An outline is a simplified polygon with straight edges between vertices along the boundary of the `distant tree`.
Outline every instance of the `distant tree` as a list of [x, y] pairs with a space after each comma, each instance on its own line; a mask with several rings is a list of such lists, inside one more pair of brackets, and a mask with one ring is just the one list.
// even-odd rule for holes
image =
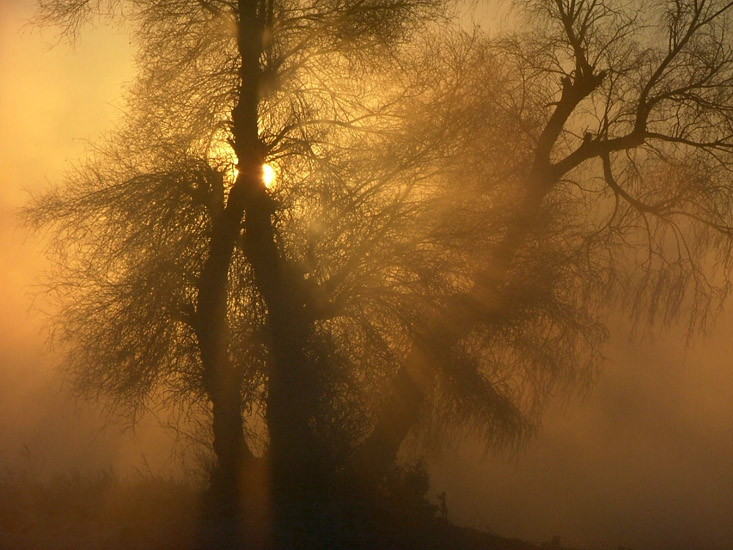
[[[733, 3], [716, 1], [644, 2], [545, 0], [523, 2], [518, 18], [523, 28], [486, 43], [492, 61], [500, 59], [506, 86], [486, 98], [503, 116], [477, 119], [486, 135], [502, 135], [510, 124], [524, 134], [526, 147], [512, 152], [513, 184], [517, 190], [504, 226], [487, 225], [495, 244], [485, 249], [484, 261], [462, 291], [443, 304], [423, 339], [415, 342], [393, 381], [390, 398], [385, 400], [376, 426], [361, 450], [365, 462], [378, 473], [392, 463], [405, 436], [433, 411], [447, 412], [433, 400], [437, 388], [443, 404], [450, 403], [448, 425], [459, 417], [484, 434], [488, 442], [525, 435], [538, 425], [545, 400], [559, 383], [593, 374], [593, 363], [576, 363], [572, 358], [592, 357], [599, 339], [600, 308], [608, 301], [626, 306], [636, 322], [668, 324], [683, 315], [690, 331], [705, 329], [729, 290], [731, 239], [733, 232], [733, 188], [730, 177], [733, 148], [733, 46], [730, 40]], [[523, 311], [534, 316], [531, 322], [513, 322]], [[460, 363], [448, 349], [469, 353]], [[521, 357], [528, 343], [537, 353]], [[591, 354], [577, 352], [585, 341]], [[528, 309], [526, 289], [534, 305]]]

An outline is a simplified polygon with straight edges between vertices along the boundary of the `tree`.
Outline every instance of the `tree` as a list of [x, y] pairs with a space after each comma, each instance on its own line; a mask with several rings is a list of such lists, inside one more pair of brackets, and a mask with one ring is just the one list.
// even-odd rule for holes
[[[347, 375], [338, 367], [323, 328], [332, 297], [321, 298], [327, 287], [343, 284], [361, 258], [379, 245], [376, 237], [396, 230], [413, 197], [403, 174], [417, 174], [416, 161], [388, 148], [400, 143], [384, 136], [395, 135], [408, 88], [383, 78], [391, 64], [377, 58], [394, 54], [410, 36], [410, 28], [441, 16], [443, 3], [424, 0], [342, 2], [97, 2], [75, 1], [41, 2], [40, 18], [74, 35], [86, 16], [124, 12], [138, 33], [140, 78], [131, 91], [129, 116], [120, 131], [69, 178], [68, 185], [39, 199], [30, 214], [36, 222], [56, 225], [55, 235], [64, 264], [54, 286], [66, 308], [58, 328], [60, 340], [73, 344], [66, 365], [78, 389], [86, 393], [104, 392], [136, 412], [157, 395], [181, 407], [210, 402], [217, 465], [211, 481], [225, 508], [235, 509], [240, 463], [254, 458], [244, 435], [243, 411], [265, 410], [275, 480], [284, 487], [321, 484], [334, 462], [333, 436], [317, 433], [316, 417], [335, 414], [336, 390]], [[357, 213], [374, 224], [345, 260], [335, 242], [356, 229], [349, 225]], [[327, 281], [321, 265], [309, 265], [315, 246], [343, 264], [340, 273]], [[280, 181], [276, 190], [267, 190], [261, 173], [266, 160], [278, 163]], [[316, 215], [331, 215], [334, 231], [317, 231], [302, 241]], [[392, 164], [360, 176], [356, 171], [379, 158]], [[431, 144], [405, 143], [417, 153]]]
[[[726, 181], [731, 143], [731, 52], [725, 40], [730, 4], [706, 1], [614, 6], [599, 1], [527, 1], [531, 32], [493, 39], [451, 30], [440, 2], [405, 0], [254, 2], [139, 0], [123, 4], [138, 31], [140, 79], [131, 92], [130, 119], [89, 164], [71, 175], [69, 187], [41, 198], [31, 212], [36, 221], [53, 226], [66, 262], [57, 286], [67, 307], [59, 336], [73, 345], [68, 364], [80, 390], [112, 393], [120, 403], [141, 407], [159, 391], [177, 405], [210, 404], [217, 467], [211, 480], [225, 507], [235, 507], [241, 463], [254, 460], [251, 415], [264, 410], [269, 460], [277, 492], [315, 494], [357, 469], [370, 482], [384, 478], [408, 433], [432, 434], [457, 425], [478, 430], [489, 444], [521, 441], [536, 430], [546, 398], [560, 386], [591, 380], [600, 358], [602, 304], [621, 296], [636, 305], [638, 317], [671, 319], [688, 312], [691, 326], [702, 327], [727, 288], [728, 263], [708, 270], [709, 257], [729, 258], [732, 188]], [[73, 32], [93, 7], [114, 12], [123, 3], [58, 0], [43, 4], [41, 13]], [[266, 161], [276, 166], [278, 186], [268, 190], [261, 174]]]
[[[521, 191], [512, 220], [501, 230], [482, 270], [477, 271], [470, 289], [445, 306], [432, 332], [442, 335], [439, 348], [416, 345], [403, 364], [365, 449], [379, 471], [393, 460], [404, 437], [433, 404], [428, 400], [437, 376], [447, 376], [440, 360], [446, 347], [457, 346], [479, 327], [491, 334], [501, 334], [501, 322], [521, 304], [513, 294], [527, 256], [561, 237], [559, 270], [566, 273], [549, 286], [566, 281], [552, 291], [597, 319], [599, 306], [610, 299], [623, 301], [638, 319], [667, 324], [685, 314], [690, 330], [704, 329], [729, 289], [731, 221], [731, 122], [733, 61], [728, 35], [732, 3], [708, 1], [637, 3], [553, 0], [523, 3], [530, 13], [530, 31], [504, 37], [489, 46], [505, 60], [510, 86], [492, 101], [527, 135], [529, 147], [520, 154], [524, 164], [515, 181]], [[550, 356], [548, 365], [510, 385], [487, 368], [467, 367], [472, 384], [493, 397], [495, 408], [514, 420], [508, 433], [519, 434], [537, 425], [546, 389], [564, 378]], [[547, 210], [563, 210], [560, 227], [543, 225]], [[574, 334], [581, 342], [590, 332], [564, 329], [560, 341]], [[509, 377], [526, 371], [510, 361]], [[534, 384], [533, 399], [526, 400], [523, 391]], [[458, 399], [471, 396], [464, 386]], [[485, 132], [497, 131], [490, 121]]]

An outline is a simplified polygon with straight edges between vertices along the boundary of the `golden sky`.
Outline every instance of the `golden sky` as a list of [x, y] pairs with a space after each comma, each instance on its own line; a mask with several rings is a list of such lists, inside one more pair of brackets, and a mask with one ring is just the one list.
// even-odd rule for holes
[[0, 281], [0, 303], [13, 311], [13, 321], [8, 325], [8, 314], [2, 315], [0, 328], [21, 330], [16, 321], [24, 308], [22, 289], [33, 279], [40, 266], [37, 244], [15, 223], [18, 208], [27, 200], [29, 191], [41, 189], [58, 179], [70, 160], [78, 157], [84, 149], [86, 140], [93, 140], [112, 124], [120, 106], [120, 92], [122, 84], [130, 79], [132, 72], [131, 53], [126, 37], [109, 29], [92, 29], [74, 49], [67, 44], [51, 47], [58, 40], [52, 31], [42, 32], [27, 23], [33, 12], [33, 0], [0, 0], [0, 156], [0, 242], [3, 265]]

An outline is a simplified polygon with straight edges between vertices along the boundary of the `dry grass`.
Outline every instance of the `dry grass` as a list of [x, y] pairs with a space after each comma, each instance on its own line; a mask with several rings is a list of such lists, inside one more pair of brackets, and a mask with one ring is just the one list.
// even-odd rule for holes
[[[223, 548], [217, 528], [208, 532], [201, 529], [203, 493], [200, 487], [180, 481], [142, 473], [122, 478], [110, 470], [91, 475], [71, 474], [45, 477], [27, 472], [7, 472], [0, 480], [0, 549], [17, 550], [96, 549], [115, 550], [170, 549], [183, 550]], [[243, 541], [236, 547], [287, 550], [291, 548], [339, 548], [494, 550], [536, 550], [537, 546], [454, 526], [436, 517], [436, 509], [422, 500], [424, 487], [413, 487], [396, 483], [390, 498], [377, 507], [364, 502], [352, 501], [350, 505], [309, 503], [295, 507], [306, 513], [288, 513], [287, 532], [275, 533], [269, 544], [252, 540]]]
[[122, 479], [109, 470], [92, 475], [57, 475], [43, 479], [24, 473], [7, 473], [0, 482], [0, 547], [10, 549], [138, 549], [184, 549], [192, 547], [199, 514], [200, 491], [179, 481], [150, 476]]

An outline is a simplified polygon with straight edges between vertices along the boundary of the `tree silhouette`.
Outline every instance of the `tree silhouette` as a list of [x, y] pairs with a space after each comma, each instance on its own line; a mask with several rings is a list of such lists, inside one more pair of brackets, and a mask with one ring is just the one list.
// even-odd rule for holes
[[[414, 28], [443, 16], [440, 1], [290, 2], [259, 2], [41, 2], [40, 21], [60, 24], [65, 33], [77, 33], [83, 19], [98, 12], [113, 15], [122, 8], [137, 30], [139, 78], [129, 94], [129, 116], [120, 131], [95, 151], [92, 159], [71, 175], [65, 188], [40, 198], [30, 214], [38, 223], [56, 224], [56, 242], [65, 264], [54, 284], [64, 305], [58, 338], [72, 344], [66, 365], [79, 391], [110, 393], [117, 403], [139, 411], [155, 395], [184, 408], [200, 402], [210, 403], [217, 466], [211, 481], [225, 508], [235, 508], [240, 463], [255, 458], [244, 436], [243, 411], [265, 410], [268, 433], [268, 453], [276, 481], [284, 486], [322, 486], [335, 465], [336, 439], [322, 426], [345, 431], [333, 418], [339, 402], [351, 396], [337, 393], [357, 375], [340, 367], [328, 331], [323, 325], [333, 316], [338, 286], [349, 284], [360, 270], [366, 278], [371, 268], [360, 265], [386, 235], [398, 236], [405, 215], [415, 212], [416, 178], [427, 169], [425, 158], [440, 136], [417, 142], [401, 129], [407, 98], [426, 94], [415, 85], [385, 79]], [[261, 173], [266, 160], [277, 164], [279, 182], [275, 190], [267, 190]], [[391, 253], [417, 237], [405, 231], [401, 242], [393, 241]], [[352, 249], [342, 247], [346, 238], [355, 240]]]
[[[265, 456], [277, 494], [321, 494], [359, 476], [367, 487], [386, 477], [407, 434], [436, 435], [475, 429], [489, 444], [521, 442], [537, 428], [546, 399], [557, 389], [593, 380], [605, 331], [601, 321], [603, 304], [626, 300], [639, 320], [670, 322], [685, 313], [691, 328], [703, 328], [727, 290], [732, 213], [730, 183], [732, 53], [726, 39], [732, 4], [704, 0], [644, 5], [575, 0], [524, 2], [530, 30], [494, 39], [460, 32], [438, 0], [284, 1], [123, 1], [54, 0], [41, 3], [40, 18], [74, 35], [84, 19], [98, 12], [128, 17], [137, 35], [139, 77], [129, 94], [128, 119], [59, 190], [40, 197], [28, 213], [38, 225], [50, 225], [61, 264], [53, 285], [64, 307], [57, 328], [59, 339], [71, 345], [66, 368], [82, 393], [111, 395], [116, 403], [140, 412], [154, 398], [186, 410], [199, 405], [210, 411], [216, 467], [211, 481], [222, 508], [236, 514], [241, 466]], [[269, 189], [262, 176], [264, 163], [273, 165], [278, 181]]]
[[[732, 52], [727, 36], [732, 3], [705, 1], [621, 5], [609, 2], [552, 0], [525, 3], [529, 31], [503, 37], [489, 47], [505, 61], [509, 84], [504, 94], [491, 98], [528, 138], [528, 148], [521, 153], [524, 163], [516, 181], [519, 190], [512, 219], [499, 234], [497, 244], [489, 251], [485, 267], [475, 274], [470, 290], [446, 305], [427, 341], [439, 342], [439, 350], [417, 342], [403, 364], [364, 451], [378, 472], [393, 461], [403, 439], [430, 407], [429, 397], [437, 376], [446, 376], [439, 363], [446, 347], [457, 346], [480, 326], [491, 333], [497, 322], [519, 306], [512, 290], [524, 255], [562, 238], [560, 269], [570, 276], [571, 285], [557, 289], [561, 294], [592, 299], [580, 308], [591, 313], [608, 299], [624, 302], [636, 319], [668, 324], [684, 313], [690, 330], [704, 329], [728, 289], [731, 225], [731, 187], [728, 180], [733, 140], [731, 132]], [[552, 361], [564, 355], [552, 353], [538, 373], [528, 376], [510, 360], [510, 375], [522, 378], [508, 385], [505, 378], [470, 367], [463, 375], [499, 408], [509, 405], [510, 434], [520, 434], [537, 425], [548, 385], [567, 378]], [[559, 227], [547, 228], [540, 223], [547, 209], [562, 209], [566, 216]], [[559, 339], [575, 334], [581, 342], [589, 330], [567, 331]], [[463, 385], [457, 399], [470, 397], [472, 391]], [[479, 426], [492, 414], [488, 411], [479, 417]], [[534, 385], [531, 399], [522, 392]]]

